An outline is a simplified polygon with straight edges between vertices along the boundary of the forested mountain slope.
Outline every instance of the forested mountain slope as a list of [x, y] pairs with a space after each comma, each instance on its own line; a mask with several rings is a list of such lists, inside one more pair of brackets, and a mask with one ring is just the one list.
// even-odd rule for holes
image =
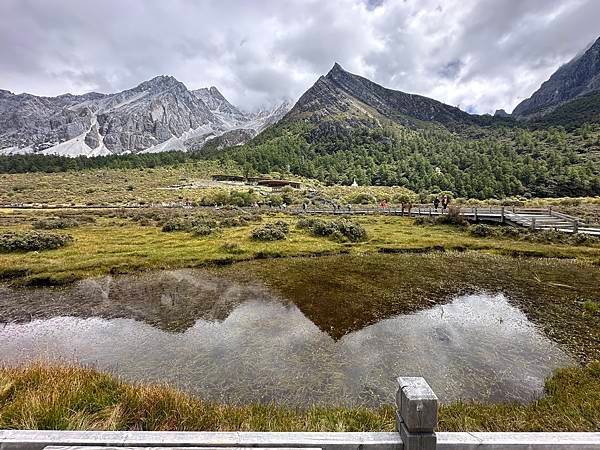
[[348, 73], [336, 64], [328, 74], [317, 81], [278, 124], [266, 130], [247, 145], [222, 151], [205, 153], [208, 158], [232, 159], [245, 166], [247, 170], [260, 172], [281, 171], [316, 178], [329, 183], [350, 184], [355, 178], [359, 184], [401, 185], [419, 192], [449, 190], [461, 196], [484, 198], [514, 195], [557, 196], [600, 194], [600, 127], [589, 125], [568, 132], [561, 128], [530, 129], [509, 118], [470, 115], [458, 109], [434, 100], [384, 88], [364, 78]]

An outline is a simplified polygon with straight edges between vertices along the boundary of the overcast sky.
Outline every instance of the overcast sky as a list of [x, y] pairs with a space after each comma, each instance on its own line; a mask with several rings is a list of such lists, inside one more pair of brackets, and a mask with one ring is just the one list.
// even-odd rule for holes
[[367, 77], [387, 87], [428, 96], [472, 112], [485, 113], [500, 108], [511, 110], [519, 101], [528, 96], [559, 67], [600, 36], [600, 0], [180, 0], [0, 0], [0, 89], [44, 95], [96, 91], [109, 93], [129, 88], [160, 74], [173, 75], [191, 89], [214, 85], [236, 105], [249, 109], [287, 97], [296, 99], [337, 61], [347, 70]]

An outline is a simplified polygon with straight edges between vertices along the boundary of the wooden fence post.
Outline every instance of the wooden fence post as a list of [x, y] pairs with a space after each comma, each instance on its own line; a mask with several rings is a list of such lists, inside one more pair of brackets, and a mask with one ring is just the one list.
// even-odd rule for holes
[[505, 206], [502, 206], [501, 209], [501, 223], [505, 223]]
[[474, 209], [474, 221], [477, 222], [478, 222], [478, 210], [476, 206]]
[[397, 427], [402, 439], [404, 450], [435, 450], [437, 441], [435, 430], [437, 426], [437, 420], [438, 398], [423, 377], [398, 377], [398, 390], [396, 395], [397, 417]]
[[533, 217], [531, 219], [531, 230], [535, 230], [536, 228], [536, 219], [537, 218]]
[[573, 223], [573, 232], [574, 234], [578, 233], [578, 231], [579, 225], [578, 220], [574, 220]]

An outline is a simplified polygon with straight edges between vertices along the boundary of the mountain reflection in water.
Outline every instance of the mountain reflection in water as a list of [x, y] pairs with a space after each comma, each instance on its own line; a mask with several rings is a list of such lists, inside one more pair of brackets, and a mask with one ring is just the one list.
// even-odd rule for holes
[[[214, 277], [194, 278], [193, 271], [171, 271], [144, 283], [142, 278], [125, 286], [108, 278], [84, 282], [70, 290], [29, 290], [30, 297], [20, 299], [21, 291], [0, 290], [0, 307], [11, 319], [0, 331], [0, 363], [13, 364], [41, 358], [88, 364], [111, 371], [129, 380], [163, 382], [197, 394], [206, 399], [231, 403], [272, 402], [301, 406], [312, 404], [345, 405], [363, 404], [373, 406], [393, 402], [396, 376], [424, 376], [442, 400], [473, 399], [488, 401], [530, 400], [542, 393], [544, 379], [554, 368], [574, 364], [571, 359], [532, 325], [521, 311], [510, 305], [503, 295], [471, 295], [456, 298], [450, 303], [412, 314], [389, 317], [377, 323], [347, 334], [337, 341], [321, 330], [296, 307], [260, 286], [243, 286]], [[80, 303], [71, 315], [62, 307], [49, 308], [49, 304], [68, 304], [77, 296]], [[34, 319], [27, 322], [17, 314], [20, 308]]]

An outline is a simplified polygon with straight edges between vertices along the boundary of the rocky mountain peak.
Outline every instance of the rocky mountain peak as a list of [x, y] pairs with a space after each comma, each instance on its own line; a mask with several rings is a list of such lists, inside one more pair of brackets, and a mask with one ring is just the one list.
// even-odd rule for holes
[[522, 101], [513, 111], [513, 115], [523, 119], [539, 117], [551, 112], [561, 105], [574, 99], [596, 91], [600, 91], [600, 37], [588, 48], [570, 61], [563, 65], [529, 98]]
[[219, 97], [225, 100], [225, 98], [218, 89], [218, 88], [214, 86], [210, 86], [209, 90], [210, 94], [216, 97]]
[[346, 72], [338, 62], [335, 62], [333, 66], [328, 73], [327, 76], [331, 75], [335, 75], [337, 73], [346, 73]]
[[330, 70], [325, 77], [326, 80], [331, 80], [331, 81], [348, 79], [357, 76], [342, 68], [340, 64], [336, 62]]
[[172, 76], [162, 75], [141, 83], [134, 88], [112, 94], [87, 93], [83, 95], [64, 94], [56, 97], [42, 97], [29, 94], [16, 95], [0, 89], [0, 154], [20, 154], [27, 153], [58, 154], [66, 156], [93, 156], [113, 154], [181, 150], [199, 150], [211, 139], [225, 135], [223, 142], [228, 145], [235, 145], [247, 141], [267, 126], [281, 118], [288, 111], [285, 107], [261, 116], [243, 112], [230, 103], [215, 86], [189, 91], [184, 84]]
[[339, 63], [335, 63], [326, 76], [320, 77], [314, 85], [303, 94], [290, 113], [287, 118], [311, 117], [313, 121], [319, 121], [326, 116], [335, 116], [362, 117], [366, 120], [371, 120], [373, 115], [377, 114], [406, 125], [419, 126], [422, 121], [433, 121], [453, 126], [472, 123], [479, 119], [457, 108], [426, 97], [407, 93], [386, 88], [364, 77], [346, 71]]
[[149, 80], [141, 83], [134, 89], [144, 91], [148, 91], [157, 92], [170, 90], [175, 89], [181, 90], [183, 89], [187, 90], [186, 86], [182, 82], [178, 81], [175, 77], [166, 75], [160, 75]]
[[214, 85], [208, 88], [202, 88], [192, 91], [192, 94], [206, 105], [211, 112], [220, 116], [225, 121], [233, 120], [238, 122], [248, 120], [247, 115], [229, 102]]

